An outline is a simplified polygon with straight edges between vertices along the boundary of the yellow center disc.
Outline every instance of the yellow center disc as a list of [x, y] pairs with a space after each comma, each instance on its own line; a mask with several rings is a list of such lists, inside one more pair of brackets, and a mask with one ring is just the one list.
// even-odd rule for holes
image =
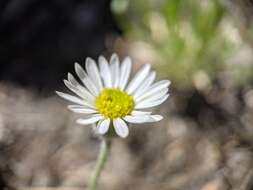
[[99, 112], [105, 116], [107, 118], [113, 119], [116, 118], [123, 117], [127, 115], [132, 111], [134, 106], [134, 102], [133, 97], [129, 95], [125, 92], [117, 88], [106, 88], [101, 91], [101, 93], [97, 97], [95, 101], [96, 106]]

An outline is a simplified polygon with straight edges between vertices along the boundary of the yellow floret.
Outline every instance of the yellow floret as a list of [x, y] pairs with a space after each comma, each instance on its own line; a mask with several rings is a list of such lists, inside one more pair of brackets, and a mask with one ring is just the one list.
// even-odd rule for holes
[[125, 92], [117, 88], [106, 88], [102, 90], [102, 92], [97, 97], [95, 101], [96, 106], [99, 112], [107, 118], [113, 119], [116, 118], [123, 117], [127, 115], [132, 111], [134, 106], [134, 102], [133, 97], [129, 95]]

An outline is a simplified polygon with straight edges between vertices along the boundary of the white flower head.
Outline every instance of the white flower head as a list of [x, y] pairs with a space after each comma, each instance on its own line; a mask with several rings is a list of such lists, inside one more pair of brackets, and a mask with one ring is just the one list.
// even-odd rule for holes
[[86, 71], [77, 63], [75, 63], [75, 69], [76, 73], [83, 85], [82, 85], [74, 78], [72, 74], [68, 73], [68, 79], [63, 81], [65, 84], [76, 96], [56, 91], [58, 95], [67, 100], [75, 104], [67, 107], [74, 112], [78, 113], [85, 114], [85, 118], [81, 118], [77, 120], [77, 123], [85, 125], [92, 124], [96, 124], [97, 132], [102, 135], [107, 133], [110, 126], [113, 126], [117, 135], [124, 138], [128, 136], [129, 132], [127, 123], [146, 123], [160, 121], [163, 117], [160, 115], [152, 115], [152, 112], [143, 111], [143, 109], [150, 108], [161, 104], [169, 97], [168, 88], [170, 84], [170, 80], [162, 80], [154, 83], [156, 73], [151, 70], [151, 66], [148, 64], [144, 65], [136, 74], [130, 82], [128, 82], [130, 76], [132, 64], [131, 60], [128, 56], [122, 61], [121, 65], [117, 55], [113, 54], [109, 62], [102, 56], [99, 57], [98, 62], [98, 68], [94, 59], [88, 58], [86, 60], [85, 67]]

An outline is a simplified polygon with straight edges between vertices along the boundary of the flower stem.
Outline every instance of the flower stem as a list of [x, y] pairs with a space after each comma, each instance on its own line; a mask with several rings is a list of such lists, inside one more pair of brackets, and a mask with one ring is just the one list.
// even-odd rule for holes
[[96, 190], [98, 179], [102, 171], [107, 160], [108, 154], [109, 156], [109, 152], [111, 145], [111, 144], [110, 140], [103, 138], [103, 140], [101, 142], [99, 156], [98, 156], [95, 168], [95, 170], [89, 181], [89, 183], [88, 190]]

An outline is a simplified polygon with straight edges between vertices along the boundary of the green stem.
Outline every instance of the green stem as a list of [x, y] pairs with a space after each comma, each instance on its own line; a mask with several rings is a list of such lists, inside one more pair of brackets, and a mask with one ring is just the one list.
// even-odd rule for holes
[[103, 138], [102, 143], [101, 141], [99, 156], [98, 156], [95, 168], [95, 170], [89, 181], [89, 183], [88, 190], [96, 190], [98, 179], [103, 169], [108, 157], [111, 144], [110, 140]]

